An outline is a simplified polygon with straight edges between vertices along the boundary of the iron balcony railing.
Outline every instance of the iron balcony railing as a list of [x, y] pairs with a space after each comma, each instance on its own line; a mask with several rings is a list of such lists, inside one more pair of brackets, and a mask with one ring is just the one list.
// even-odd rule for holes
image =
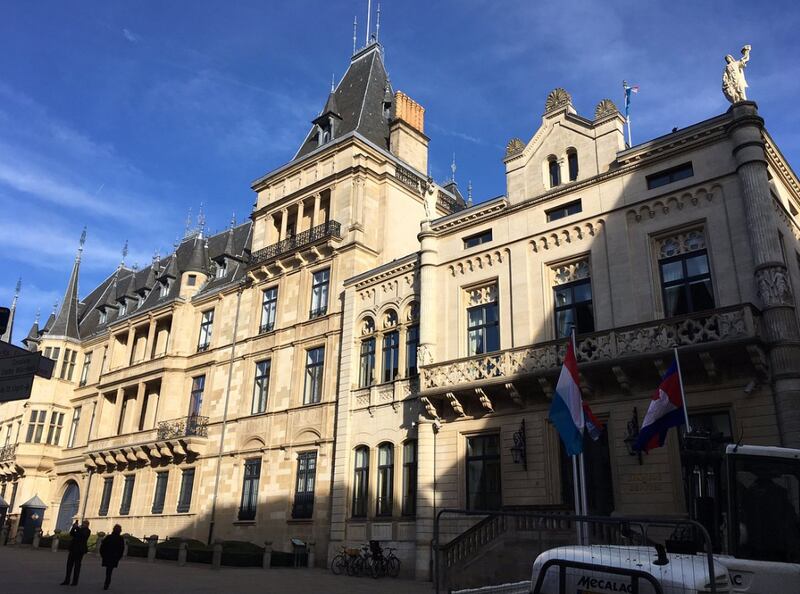
[[157, 439], [161, 440], [192, 436], [203, 437], [207, 437], [208, 423], [208, 416], [190, 415], [185, 417], [159, 422], [157, 430]]
[[250, 265], [256, 265], [278, 257], [282, 255], [303, 247], [307, 246], [322, 239], [331, 237], [341, 239], [341, 224], [337, 221], [331, 220], [322, 224], [256, 251], [251, 254], [250, 261]]
[[305, 519], [312, 518], [313, 514], [314, 500], [314, 491], [308, 492], [298, 492], [295, 494], [292, 512], [292, 519]]
[[0, 448], [0, 461], [10, 460], [14, 457], [16, 452], [17, 444], [9, 444]]

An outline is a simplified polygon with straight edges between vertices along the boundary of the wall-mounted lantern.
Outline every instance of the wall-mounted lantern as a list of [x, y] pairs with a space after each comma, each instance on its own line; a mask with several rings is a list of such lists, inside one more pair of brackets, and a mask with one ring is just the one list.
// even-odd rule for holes
[[524, 418], [521, 422], [520, 429], [513, 434], [513, 445], [511, 448], [512, 459], [515, 464], [521, 463], [527, 472], [526, 434], [525, 433], [525, 422]]
[[643, 459], [641, 450], [634, 449], [634, 446], [639, 434], [639, 429], [638, 412], [636, 407], [633, 407], [632, 416], [631, 420], [627, 424], [626, 438], [624, 438], [624, 442], [628, 451], [629, 455], [638, 457], [639, 465], [643, 464]]

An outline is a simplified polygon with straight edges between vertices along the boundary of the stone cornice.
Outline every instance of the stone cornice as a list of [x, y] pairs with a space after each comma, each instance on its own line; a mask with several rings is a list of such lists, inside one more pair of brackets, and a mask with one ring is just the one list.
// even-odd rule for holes
[[796, 175], [781, 153], [772, 139], [766, 131], [764, 131], [765, 149], [769, 163], [780, 177], [787, 187], [791, 189], [793, 196], [796, 200], [800, 201], [800, 184]]
[[435, 220], [431, 222], [431, 231], [438, 235], [454, 228], [459, 228], [471, 225], [478, 220], [495, 214], [508, 208], [509, 204], [507, 200], [503, 195], [494, 199], [484, 202], [472, 207]]
[[373, 285], [378, 284], [388, 279], [400, 276], [417, 270], [419, 266], [418, 254], [415, 252], [404, 257], [362, 274], [344, 281], [344, 287], [354, 286], [356, 290], [362, 290]]

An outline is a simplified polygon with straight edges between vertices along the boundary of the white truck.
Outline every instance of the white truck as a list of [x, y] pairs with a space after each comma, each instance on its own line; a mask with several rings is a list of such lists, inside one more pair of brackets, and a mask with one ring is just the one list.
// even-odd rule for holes
[[[715, 590], [719, 594], [800, 594], [800, 450], [760, 446], [741, 446], [730, 444], [725, 451], [725, 467], [727, 499], [723, 525], [723, 550], [713, 556], [712, 565]], [[695, 594], [711, 592], [708, 556], [701, 553], [669, 551], [669, 547], [589, 545], [559, 547], [543, 552], [534, 562], [530, 581], [457, 591], [452, 594], [596, 594], [619, 593], [664, 594]]]

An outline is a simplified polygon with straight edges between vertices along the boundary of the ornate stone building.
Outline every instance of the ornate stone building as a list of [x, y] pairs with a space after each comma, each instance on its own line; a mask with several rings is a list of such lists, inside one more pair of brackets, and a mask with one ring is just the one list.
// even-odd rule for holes
[[[423, 107], [391, 88], [377, 43], [358, 52], [292, 161], [253, 183], [258, 198], [249, 222], [213, 236], [192, 233], [168, 256], [137, 272], [122, 265], [100, 285], [79, 299], [77, 258], [61, 310], [25, 340], [57, 362], [53, 380], [36, 379], [31, 400], [0, 405], [0, 493], [18, 514], [18, 503], [38, 494], [48, 505], [44, 529], [66, 526], [74, 516], [87, 517], [100, 531], [119, 521], [129, 533], [272, 542], [277, 550], [288, 550], [293, 537], [316, 542], [320, 562], [344, 544], [374, 539], [395, 543], [406, 574], [429, 578], [434, 515], [442, 508], [569, 509], [572, 477], [547, 413], [567, 339], [575, 327], [583, 395], [608, 428], [600, 440], [586, 442], [590, 512], [598, 514], [691, 514], [697, 517], [696, 501], [710, 490], [721, 496], [715, 456], [696, 456], [686, 439], [672, 434], [665, 447], [641, 458], [627, 449], [675, 345], [680, 350], [691, 425], [717, 448], [730, 441], [800, 447], [800, 360], [795, 290], [800, 286], [800, 184], [766, 130], [753, 102], [738, 102], [724, 114], [627, 149], [620, 115], [611, 100], [600, 101], [591, 120], [576, 113], [568, 93], [558, 88], [547, 99], [541, 125], [527, 142], [513, 138], [505, 154], [507, 195], [467, 207], [454, 183], [440, 187], [428, 179]], [[447, 523], [443, 541], [457, 538], [470, 524]]]

